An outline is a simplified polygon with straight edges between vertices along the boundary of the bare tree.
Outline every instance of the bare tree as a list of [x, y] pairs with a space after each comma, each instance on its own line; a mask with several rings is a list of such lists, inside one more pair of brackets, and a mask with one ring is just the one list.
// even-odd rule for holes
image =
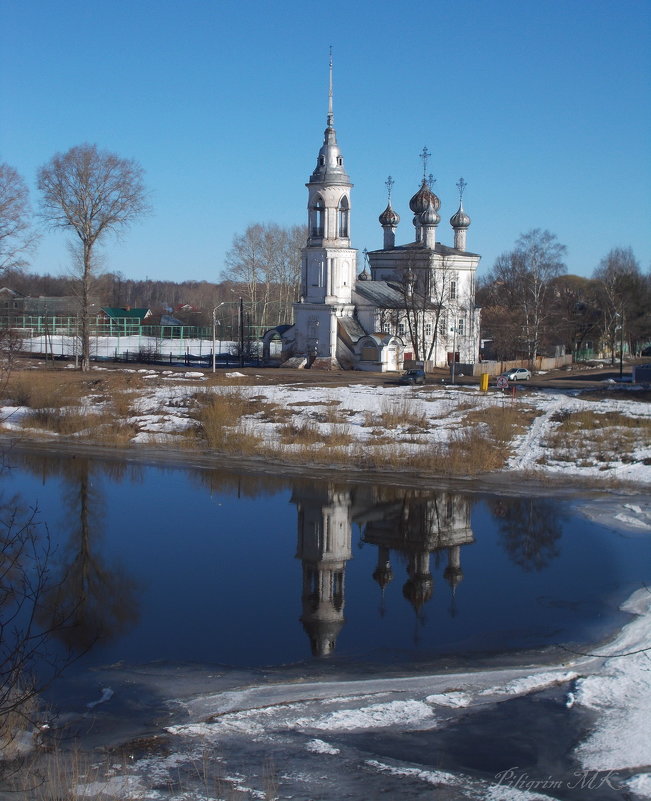
[[0, 272], [12, 268], [20, 268], [26, 264], [25, 256], [32, 249], [35, 242], [35, 235], [30, 226], [31, 211], [27, 186], [16, 170], [6, 163], [0, 163]]
[[301, 249], [305, 244], [308, 235], [304, 226], [285, 228], [273, 223], [265, 224], [257, 223], [247, 227], [245, 233], [234, 235], [232, 248], [226, 253], [224, 279], [236, 283], [250, 308], [254, 313], [258, 325], [262, 326], [291, 321], [291, 305], [297, 299], [300, 283], [301, 261]]
[[557, 335], [562, 337], [566, 348], [577, 359], [589, 341], [599, 338], [601, 334], [602, 314], [600, 307], [597, 281], [577, 275], [562, 275], [552, 281], [552, 299], [551, 322]]
[[456, 285], [451, 260], [444, 258], [440, 261], [433, 261], [425, 268], [410, 259], [406, 267], [401, 270], [398, 283], [399, 290], [403, 298], [403, 308], [398, 316], [406, 325], [414, 352], [414, 358], [418, 361], [435, 359], [440, 336], [447, 337], [446, 324], [446, 314], [456, 315], [461, 307], [461, 300], [453, 289]]
[[112, 153], [98, 150], [96, 145], [82, 144], [54, 157], [38, 172], [38, 187], [42, 194], [41, 216], [52, 228], [67, 230], [76, 234], [79, 251], [80, 273], [80, 334], [82, 345], [81, 368], [84, 372], [90, 369], [90, 293], [97, 262], [96, 246], [110, 234], [118, 234], [134, 221], [149, 211], [143, 181], [143, 170], [135, 161], [124, 159]]
[[648, 311], [649, 283], [640, 272], [639, 264], [631, 248], [616, 247], [612, 249], [601, 261], [594, 273], [598, 286], [599, 299], [603, 318], [603, 334], [611, 352], [611, 361], [615, 361], [615, 352], [627, 338], [631, 352], [638, 341], [643, 341], [651, 335], [651, 322]]
[[498, 257], [488, 279], [496, 296], [495, 305], [503, 308], [514, 322], [519, 335], [516, 347], [526, 352], [529, 359], [535, 360], [547, 331], [548, 318], [551, 306], [549, 292], [552, 280], [565, 273], [567, 268], [563, 261], [566, 247], [558, 242], [555, 235], [546, 230], [534, 229], [518, 238], [513, 250]]

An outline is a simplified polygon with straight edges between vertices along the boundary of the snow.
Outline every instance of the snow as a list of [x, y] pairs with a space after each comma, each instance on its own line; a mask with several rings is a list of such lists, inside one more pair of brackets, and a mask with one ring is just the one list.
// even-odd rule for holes
[[108, 701], [112, 698], [114, 693], [111, 688], [103, 688], [99, 699], [86, 704], [87, 708], [91, 709], [99, 705]]
[[321, 754], [336, 755], [340, 753], [340, 749], [335, 747], [320, 739], [313, 739], [306, 744], [306, 749], [313, 753]]
[[628, 780], [626, 784], [629, 789], [636, 794], [637, 797], [647, 799], [651, 799], [651, 774], [640, 774]]
[[319, 718], [298, 718], [294, 725], [299, 728], [314, 729], [328, 731], [350, 731], [370, 728], [374, 729], [392, 726], [413, 726], [425, 722], [432, 722], [434, 718], [431, 708], [425, 703], [415, 700], [406, 700], [360, 707], [356, 709], [339, 710]]
[[[538, 692], [552, 686], [567, 686], [567, 714], [576, 714], [581, 708], [599, 712], [594, 724], [573, 753], [584, 772], [573, 782], [608, 782], [610, 787], [622, 787], [623, 779], [611, 777], [609, 772], [630, 769], [639, 771], [625, 786], [640, 798], [651, 798], [651, 779], [639, 769], [651, 764], [651, 737], [647, 723], [651, 717], [651, 673], [648, 654], [651, 647], [651, 593], [644, 588], [635, 593], [621, 608], [633, 616], [612, 641], [599, 648], [595, 655], [587, 654], [564, 664], [491, 669], [463, 673], [312, 683], [259, 685], [179, 702], [187, 715], [204, 719], [166, 728], [181, 744], [186, 738], [224, 745], [231, 739], [245, 736], [249, 742], [271, 743], [291, 731], [309, 736], [304, 746], [308, 753], [326, 758], [341, 753], [341, 746], [329, 740], [344, 733], [439, 729], [477, 708]], [[455, 798], [483, 798], [498, 801], [528, 801], [559, 798], [554, 789], [569, 786], [570, 778], [530, 775], [517, 768], [497, 774], [493, 782], [460, 773], [422, 769], [393, 761], [368, 759], [365, 763], [368, 769], [397, 778], [456, 790]], [[331, 734], [325, 740], [308, 735], [317, 731]], [[335, 707], [324, 712], [324, 705]]]
[[[408, 676], [382, 676], [314, 681], [250, 674], [248, 679], [238, 676], [215, 693], [201, 693], [204, 682], [192, 674], [190, 682], [179, 669], [170, 673], [161, 668], [172, 721], [163, 727], [168, 736], [160, 753], [137, 759], [123, 748], [124, 757], [101, 779], [81, 781], [76, 791], [79, 798], [114, 798], [123, 801], [201, 801], [214, 798], [201, 783], [210, 772], [239, 796], [264, 799], [265, 779], [263, 767], [270, 753], [281, 759], [278, 799], [314, 797], [318, 787], [319, 797], [373, 798], [378, 796], [415, 798], [438, 792], [442, 798], [459, 801], [482, 798], [497, 801], [561, 801], [570, 787], [586, 787], [585, 792], [603, 786], [614, 794], [605, 797], [651, 798], [649, 722], [651, 714], [651, 671], [648, 664], [651, 645], [651, 592], [640, 588], [621, 607], [631, 617], [611, 641], [594, 649], [595, 653], [574, 657], [558, 664], [535, 664]], [[439, 731], [469, 715], [554, 687], [566, 688], [567, 716], [597, 713], [568, 760], [567, 773], [549, 776], [547, 769], [511, 767], [494, 773], [442, 768], [419, 755], [402, 760], [373, 750], [373, 743], [386, 732], [394, 738], [404, 732], [414, 740], [418, 732]], [[198, 786], [174, 791], [179, 776], [197, 776]], [[359, 750], [350, 736], [366, 736]], [[210, 674], [205, 680], [213, 685], [223, 677]], [[135, 673], [125, 667], [126, 681], [132, 683]], [[169, 694], [173, 687], [186, 691], [187, 696]], [[101, 691], [100, 701], [108, 700], [109, 688]], [[151, 689], [161, 689], [153, 676]], [[103, 707], [96, 700], [97, 713], [101, 715]]]
[[599, 713], [592, 733], [577, 749], [577, 755], [585, 769], [614, 770], [651, 765], [651, 659], [651, 593], [647, 588], [637, 591], [622, 609], [634, 613], [638, 616], [622, 630], [618, 638], [605, 651], [608, 655], [600, 671], [577, 681], [575, 703]]
[[[508, 448], [505, 470], [522, 472], [530, 476], [573, 476], [584, 479], [613, 479], [647, 486], [651, 484], [651, 441], [642, 437], [631, 445], [628, 453], [620, 453], [615, 442], [605, 454], [565, 452], [557, 445], [555, 449], [549, 448], [548, 437], [558, 428], [558, 414], [586, 411], [606, 415], [615, 413], [647, 421], [651, 420], [651, 405], [629, 400], [627, 391], [623, 390], [615, 397], [592, 400], [553, 390], [520, 392], [513, 398], [496, 391], [483, 394], [475, 387], [428, 386], [413, 388], [387, 384], [380, 386], [357, 384], [338, 386], [240, 384], [243, 373], [238, 371], [220, 372], [220, 381], [233, 379], [233, 385], [209, 386], [206, 373], [199, 371], [157, 371], [144, 368], [138, 373], [147, 380], [133, 403], [134, 415], [124, 420], [137, 426], [134, 443], [151, 443], [159, 436], [162, 442], [169, 442], [197, 424], [192, 415], [197, 382], [203, 382], [202, 392], [220, 394], [232, 392], [255, 402], [242, 422], [247, 432], [260, 437], [280, 453], [295, 446], [282, 445], [279, 431], [287, 420], [287, 414], [269, 418], [260, 409], [260, 404], [274, 405], [290, 413], [292, 421], [299, 426], [307, 423], [321, 431], [325, 440], [329, 431], [344, 429], [351, 439], [351, 454], [361, 445], [373, 445], [380, 427], [385, 447], [400, 448], [409, 453], [454, 440], [461, 426], [467, 426], [469, 413], [513, 406], [536, 415], [526, 431], [515, 438]], [[651, 528], [651, 511], [632, 503], [629, 508], [619, 510], [619, 521], [630, 527]], [[29, 426], [29, 410], [16, 406], [0, 408], [0, 418], [5, 429], [15, 431]], [[382, 425], [381, 416], [388, 412], [421, 420], [417, 426], [407, 420], [404, 424]], [[92, 405], [89, 398], [85, 407], [92, 414]], [[486, 431], [485, 423], [475, 423]]]

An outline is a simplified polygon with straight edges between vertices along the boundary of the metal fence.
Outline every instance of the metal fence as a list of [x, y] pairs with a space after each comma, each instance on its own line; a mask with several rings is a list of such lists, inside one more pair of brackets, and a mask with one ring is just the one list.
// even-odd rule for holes
[[[213, 343], [213, 331], [211, 327], [141, 325], [139, 321], [132, 318], [107, 318], [103, 316], [91, 318], [90, 325], [91, 356], [96, 359], [126, 361], [203, 361], [212, 359]], [[17, 350], [53, 358], [74, 358], [81, 353], [79, 330], [79, 318], [75, 316], [59, 316], [13, 315], [0, 318], [0, 328], [11, 330], [17, 341]], [[237, 351], [237, 345], [230, 339], [221, 339], [215, 331], [215, 350], [217, 357], [232, 358]]]

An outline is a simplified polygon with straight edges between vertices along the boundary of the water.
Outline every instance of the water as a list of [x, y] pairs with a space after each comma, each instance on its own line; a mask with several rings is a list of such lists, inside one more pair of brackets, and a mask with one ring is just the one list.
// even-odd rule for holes
[[635, 589], [651, 580], [651, 538], [624, 536], [575, 514], [571, 505], [552, 498], [524, 498], [346, 483], [336, 477], [330, 482], [249, 476], [223, 471], [176, 469], [12, 452], [1, 478], [3, 521], [14, 508], [24, 515], [32, 508], [39, 537], [47, 530], [53, 546], [49, 561], [50, 583], [39, 618], [42, 625], [64, 610], [66, 623], [55, 632], [58, 644], [83, 655], [69, 670], [78, 671], [104, 664], [192, 663], [246, 668], [304, 663], [324, 659], [344, 665], [417, 665], [443, 657], [468, 660], [487, 654], [594, 640], [624, 620], [617, 605]]

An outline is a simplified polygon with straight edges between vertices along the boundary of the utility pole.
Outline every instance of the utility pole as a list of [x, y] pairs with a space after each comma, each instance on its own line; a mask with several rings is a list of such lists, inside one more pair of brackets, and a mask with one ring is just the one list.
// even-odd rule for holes
[[212, 315], [212, 372], [215, 373], [216, 369], [216, 311], [226, 302], [222, 302], [213, 308]]
[[244, 367], [244, 320], [243, 303], [243, 299], [241, 296], [239, 299], [239, 331], [240, 349], [239, 347], [240, 355], [240, 367]]

